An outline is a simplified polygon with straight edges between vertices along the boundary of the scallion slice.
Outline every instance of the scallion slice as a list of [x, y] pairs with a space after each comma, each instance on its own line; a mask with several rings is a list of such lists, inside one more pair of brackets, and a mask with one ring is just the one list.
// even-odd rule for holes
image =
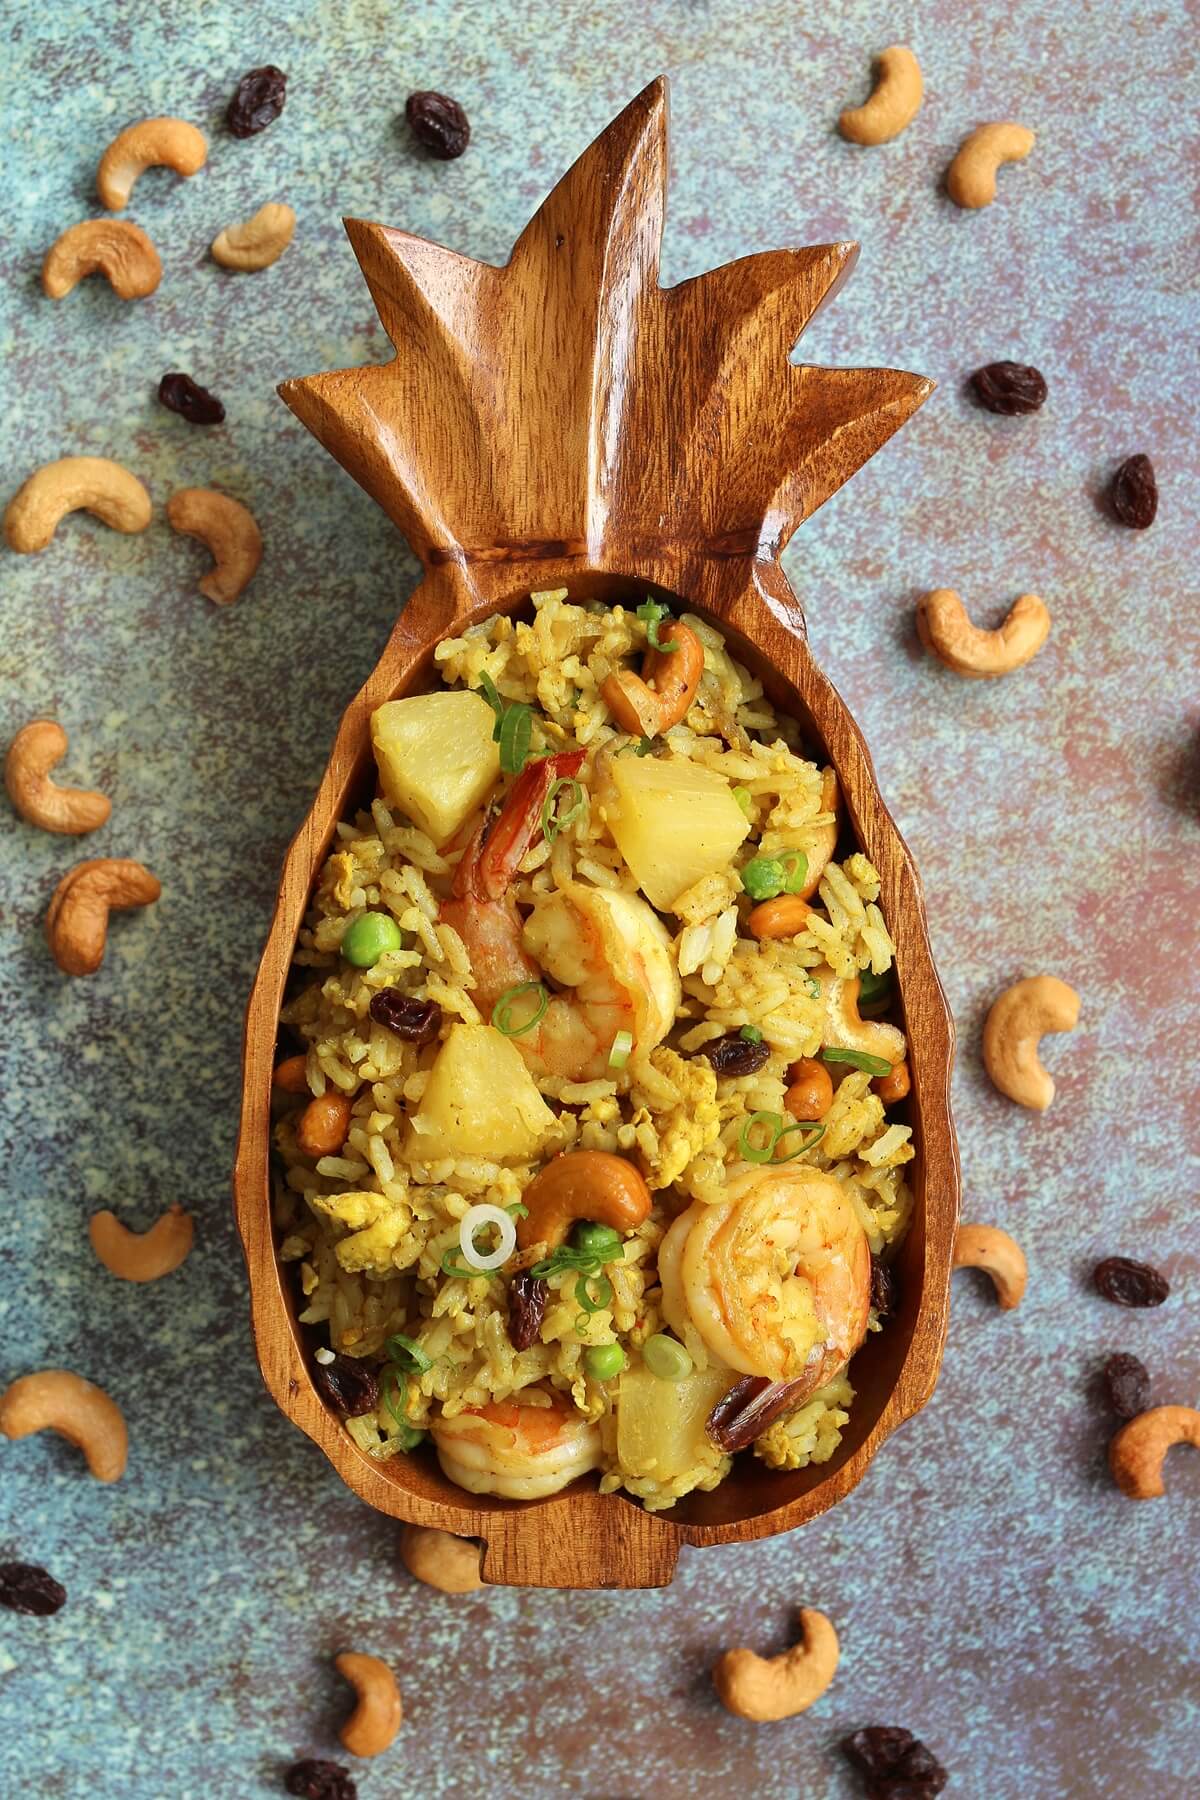
[[634, 1044], [633, 1034], [627, 1030], [621, 1030], [614, 1036], [608, 1059], [608, 1067], [615, 1069], [620, 1069], [626, 1066]]
[[[533, 1029], [545, 1014], [549, 1004], [549, 992], [543, 983], [531, 980], [514, 986], [500, 996], [492, 1011], [491, 1024], [506, 1037], [519, 1037]], [[518, 1024], [512, 1023], [512, 1007], [524, 995], [534, 993], [538, 996], [535, 1009], [529, 1018]]]
[[814, 998], [819, 998], [821, 994], [821, 982], [810, 974], [807, 974], [804, 979], [809, 995]]
[[784, 1138], [797, 1132], [813, 1134], [795, 1150], [783, 1156], [772, 1155], [773, 1162], [783, 1164], [802, 1155], [815, 1146], [825, 1132], [825, 1125], [818, 1121], [800, 1121], [793, 1125], [784, 1127], [777, 1135], [773, 1149], [777, 1149]]
[[479, 690], [495, 714], [498, 725], [505, 711], [505, 703], [501, 697], [494, 681], [485, 670], [480, 676], [480, 686]]
[[753, 1044], [757, 1044], [763, 1042], [763, 1032], [756, 1027], [748, 1025], [741, 1027], [738, 1034], [743, 1040]]
[[649, 598], [636, 609], [636, 615], [646, 626], [647, 641], [651, 648], [661, 653], [673, 652], [679, 647], [677, 640], [660, 641], [658, 631], [659, 623], [670, 616], [668, 606]]
[[739, 785], [732, 788], [732, 795], [744, 812], [749, 813], [752, 797], [750, 791], [747, 787]]
[[[543, 835], [549, 843], [553, 843], [560, 831], [564, 830], [582, 816], [585, 806], [583, 785], [577, 779], [562, 777], [554, 781], [543, 803], [541, 814], [541, 823]], [[559, 795], [565, 792], [569, 794], [569, 800], [564, 810], [555, 811]]]
[[607, 1276], [601, 1275], [590, 1278], [586, 1275], [581, 1275], [574, 1289], [576, 1303], [580, 1306], [584, 1313], [591, 1314], [601, 1311], [610, 1304], [613, 1298], [613, 1287]]
[[452, 1250], [448, 1250], [442, 1256], [440, 1266], [443, 1273], [449, 1277], [469, 1280], [477, 1278], [485, 1272], [474, 1268], [459, 1265], [454, 1258], [456, 1253]]
[[784, 868], [783, 893], [797, 894], [806, 883], [808, 868], [807, 856], [797, 848], [781, 851], [779, 859]]
[[820, 1053], [821, 1059], [828, 1064], [845, 1064], [867, 1073], [874, 1077], [880, 1077], [889, 1074], [893, 1065], [889, 1060], [855, 1050], [835, 1047], [823, 1047]]
[[[746, 1161], [762, 1164], [772, 1160], [775, 1145], [785, 1126], [781, 1114], [769, 1111], [756, 1111], [749, 1115], [743, 1124], [739, 1138], [739, 1152]], [[755, 1145], [751, 1140], [751, 1134], [759, 1126], [766, 1126], [770, 1132], [770, 1138], [766, 1145]]]
[[499, 723], [498, 737], [500, 768], [505, 773], [518, 774], [522, 771], [528, 758], [531, 744], [532, 724], [532, 709], [523, 703], [513, 703], [505, 711]]
[[432, 1360], [416, 1341], [402, 1334], [395, 1334], [385, 1340], [384, 1349], [390, 1361], [400, 1369], [417, 1373], [427, 1372], [433, 1366]]

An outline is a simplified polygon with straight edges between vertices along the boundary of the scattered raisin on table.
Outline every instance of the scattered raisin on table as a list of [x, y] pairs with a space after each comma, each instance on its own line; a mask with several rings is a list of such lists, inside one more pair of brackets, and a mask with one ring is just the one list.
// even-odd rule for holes
[[970, 378], [978, 403], [993, 413], [1011, 416], [1029, 414], [1041, 408], [1047, 397], [1047, 384], [1037, 368], [1008, 361], [999, 361], [980, 368]]
[[881, 1322], [895, 1313], [897, 1300], [897, 1283], [892, 1269], [879, 1258], [872, 1255], [871, 1266], [870, 1304]]
[[318, 1390], [343, 1417], [357, 1417], [376, 1409], [379, 1399], [379, 1382], [375, 1371], [361, 1360], [338, 1354], [331, 1363], [316, 1362], [313, 1371], [314, 1383]]
[[274, 65], [266, 65], [250, 71], [240, 80], [227, 110], [227, 120], [230, 131], [236, 138], [247, 138], [263, 131], [279, 117], [285, 104], [287, 75]]
[[66, 1589], [44, 1569], [38, 1566], [19, 1562], [0, 1563], [0, 1604], [12, 1611], [30, 1616], [47, 1616], [57, 1613], [66, 1602]]
[[371, 1018], [400, 1037], [417, 1045], [427, 1044], [436, 1038], [442, 1022], [442, 1010], [435, 1002], [407, 996], [395, 988], [385, 988], [375, 993], [370, 1001], [369, 1010]]
[[843, 1739], [841, 1747], [852, 1765], [867, 1778], [867, 1800], [925, 1800], [940, 1793], [948, 1780], [948, 1773], [923, 1743], [902, 1727], [873, 1726], [864, 1728]]
[[464, 110], [456, 100], [434, 91], [417, 91], [408, 97], [405, 110], [409, 128], [420, 144], [439, 160], [454, 160], [466, 150], [470, 136], [470, 126]]
[[709, 1060], [718, 1077], [737, 1077], [750, 1075], [759, 1071], [769, 1059], [770, 1049], [766, 1043], [747, 1040], [734, 1031], [703, 1046], [701, 1054]]
[[181, 416], [190, 423], [200, 425], [221, 424], [226, 417], [223, 403], [209, 391], [198, 384], [184, 372], [168, 372], [161, 378], [158, 389], [158, 398], [165, 407]]
[[1150, 1374], [1138, 1358], [1126, 1353], [1117, 1353], [1109, 1357], [1104, 1367], [1103, 1376], [1111, 1409], [1121, 1418], [1133, 1418], [1148, 1408], [1150, 1389]]
[[345, 1767], [328, 1760], [309, 1758], [292, 1765], [286, 1773], [285, 1786], [287, 1793], [301, 1800], [357, 1800], [357, 1785]]
[[1115, 472], [1110, 487], [1110, 502], [1115, 516], [1122, 524], [1135, 529], [1147, 529], [1153, 522], [1157, 512], [1158, 492], [1154, 469], [1149, 457], [1138, 453], [1122, 462]]
[[522, 1351], [529, 1348], [537, 1341], [548, 1303], [549, 1289], [546, 1280], [534, 1276], [528, 1271], [522, 1271], [512, 1278], [509, 1288], [509, 1337], [515, 1349]]
[[1133, 1259], [1118, 1256], [1106, 1258], [1096, 1265], [1093, 1275], [1095, 1285], [1101, 1296], [1117, 1305], [1136, 1308], [1157, 1306], [1163, 1303], [1170, 1293], [1169, 1283], [1155, 1268]]

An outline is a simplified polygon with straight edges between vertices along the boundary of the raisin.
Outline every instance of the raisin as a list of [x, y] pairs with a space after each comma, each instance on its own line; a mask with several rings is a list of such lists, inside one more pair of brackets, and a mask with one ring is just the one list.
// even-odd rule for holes
[[245, 138], [258, 134], [275, 121], [283, 110], [286, 96], [287, 75], [272, 64], [250, 70], [240, 81], [227, 109], [227, 120], [230, 131], [235, 137]]
[[1153, 522], [1157, 512], [1158, 492], [1154, 469], [1149, 457], [1143, 454], [1137, 454], [1125, 460], [1115, 471], [1110, 488], [1110, 501], [1114, 515], [1122, 524], [1135, 529], [1147, 529]]
[[314, 1384], [326, 1400], [344, 1417], [357, 1417], [375, 1410], [379, 1400], [379, 1383], [375, 1371], [358, 1359], [337, 1354], [332, 1363], [316, 1363], [313, 1372]]
[[410, 95], [406, 103], [406, 119], [411, 131], [421, 145], [439, 160], [454, 160], [466, 150], [470, 136], [470, 126], [464, 110], [454, 99], [433, 91], [418, 91]]
[[1151, 1266], [1126, 1257], [1110, 1257], [1097, 1264], [1093, 1273], [1094, 1284], [1102, 1296], [1117, 1305], [1139, 1308], [1162, 1305], [1171, 1290], [1166, 1278]]
[[948, 1779], [948, 1773], [923, 1743], [904, 1728], [874, 1726], [864, 1728], [843, 1739], [841, 1747], [853, 1766], [868, 1778], [866, 1791], [869, 1800], [928, 1800], [942, 1791]]
[[158, 398], [163, 405], [193, 424], [201, 425], [220, 424], [225, 420], [225, 409], [221, 401], [209, 391], [199, 385], [187, 374], [180, 372], [169, 372], [162, 377], [158, 389]]
[[747, 1040], [734, 1031], [705, 1045], [701, 1054], [709, 1060], [718, 1077], [735, 1077], [751, 1075], [759, 1071], [769, 1059], [770, 1049], [766, 1043]]
[[509, 1337], [515, 1349], [522, 1351], [529, 1348], [537, 1341], [548, 1303], [549, 1289], [545, 1280], [524, 1271], [515, 1275], [510, 1282], [508, 1300], [509, 1310], [508, 1323]]
[[288, 1768], [285, 1779], [286, 1792], [303, 1800], [357, 1800], [357, 1786], [347, 1769], [333, 1762], [309, 1757]]
[[1028, 414], [1040, 409], [1047, 399], [1047, 384], [1037, 368], [1008, 361], [999, 361], [980, 368], [970, 378], [978, 403], [993, 413], [1010, 416]]
[[371, 1018], [400, 1037], [417, 1045], [427, 1044], [436, 1038], [441, 1026], [443, 1015], [440, 1007], [433, 1001], [416, 999], [395, 988], [386, 988], [375, 993], [370, 1001], [369, 1010]]
[[858, 1771], [869, 1776], [886, 1774], [915, 1740], [912, 1734], [903, 1728], [880, 1726], [864, 1727], [843, 1739], [840, 1744], [843, 1752]]
[[66, 1602], [66, 1589], [44, 1569], [38, 1566], [19, 1562], [0, 1563], [0, 1604], [15, 1612], [28, 1615], [47, 1616], [57, 1613]]
[[871, 1268], [870, 1304], [881, 1322], [895, 1313], [897, 1299], [897, 1287], [893, 1270], [872, 1254]]
[[1111, 1355], [1104, 1366], [1103, 1377], [1110, 1407], [1119, 1417], [1127, 1419], [1135, 1417], [1148, 1407], [1150, 1388], [1150, 1375], [1145, 1366], [1134, 1356], [1124, 1353]]

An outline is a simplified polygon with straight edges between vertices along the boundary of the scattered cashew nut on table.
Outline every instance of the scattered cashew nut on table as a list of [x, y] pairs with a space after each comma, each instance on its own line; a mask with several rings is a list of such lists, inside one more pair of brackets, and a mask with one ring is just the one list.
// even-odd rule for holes
[[410, 1525], [403, 1526], [400, 1539], [400, 1557], [409, 1573], [416, 1579], [444, 1593], [457, 1595], [477, 1591], [483, 1584], [480, 1568], [481, 1552], [477, 1542], [439, 1529]]
[[860, 145], [878, 145], [895, 139], [915, 118], [923, 99], [923, 81], [919, 61], [907, 46], [895, 45], [883, 50], [876, 59], [877, 79], [872, 94], [863, 105], [843, 110], [839, 119], [839, 129], [844, 137]]
[[1040, 1040], [1045, 1033], [1074, 1031], [1080, 1011], [1080, 995], [1058, 978], [1043, 975], [1022, 979], [1003, 992], [993, 1003], [984, 1025], [982, 1051], [985, 1068], [995, 1086], [1010, 1099], [1033, 1110], [1046, 1110], [1055, 1093], [1055, 1082], [1039, 1061]]
[[104, 1390], [71, 1371], [49, 1368], [16, 1379], [0, 1398], [0, 1432], [13, 1440], [50, 1428], [83, 1451], [91, 1474], [103, 1482], [117, 1481], [125, 1471], [128, 1447], [127, 1428], [120, 1408]]
[[111, 813], [111, 801], [99, 791], [57, 786], [48, 772], [66, 755], [68, 744], [67, 732], [56, 721], [38, 718], [20, 729], [10, 744], [4, 766], [5, 786], [16, 812], [29, 823], [59, 835], [84, 835], [104, 825]]
[[291, 241], [295, 230], [296, 218], [294, 210], [286, 203], [268, 202], [249, 219], [223, 229], [211, 244], [211, 254], [219, 264], [234, 271], [257, 272], [270, 266], [279, 259]]
[[1165, 1491], [1161, 1469], [1168, 1450], [1176, 1444], [1186, 1443], [1200, 1449], [1200, 1410], [1180, 1405], [1164, 1405], [1143, 1412], [1124, 1425], [1111, 1440], [1109, 1451], [1110, 1469], [1121, 1492], [1131, 1499], [1140, 1500], [1162, 1497]]
[[917, 605], [917, 631], [922, 642], [943, 664], [966, 678], [983, 679], [1006, 675], [1030, 661], [1043, 646], [1050, 632], [1051, 617], [1043, 601], [1035, 594], [1023, 594], [1015, 601], [1001, 626], [993, 631], [973, 626], [960, 595], [952, 589], [938, 588], [924, 595]]
[[96, 272], [103, 274], [121, 300], [145, 298], [156, 290], [162, 278], [162, 263], [147, 233], [130, 221], [100, 219], [84, 221], [65, 230], [46, 253], [42, 270], [42, 287], [48, 298], [60, 299], [72, 291], [79, 281]]
[[639, 1169], [625, 1157], [604, 1151], [578, 1150], [559, 1155], [543, 1167], [521, 1195], [528, 1212], [516, 1222], [517, 1245], [523, 1250], [542, 1243], [553, 1249], [562, 1244], [575, 1221], [585, 1220], [607, 1225], [624, 1234], [633, 1231], [650, 1215], [652, 1195]]
[[207, 546], [214, 558], [214, 567], [198, 583], [201, 593], [216, 603], [227, 604], [234, 602], [252, 579], [260, 563], [263, 547], [261, 534], [253, 516], [242, 503], [212, 489], [188, 488], [172, 494], [166, 508], [169, 524], [177, 531], [197, 538]]
[[839, 1661], [839, 1645], [832, 1622], [819, 1611], [803, 1608], [800, 1613], [802, 1642], [774, 1659], [764, 1659], [745, 1647], [723, 1652], [712, 1669], [713, 1682], [722, 1704], [733, 1714], [757, 1722], [777, 1721], [807, 1710], [830, 1687]]
[[963, 209], [978, 209], [988, 205], [996, 198], [996, 174], [1001, 165], [1026, 159], [1035, 144], [1035, 133], [1017, 122], [1006, 121], [984, 124], [968, 135], [950, 165], [947, 175], [947, 190], [951, 199]]
[[345, 1652], [335, 1657], [335, 1667], [356, 1691], [357, 1705], [339, 1731], [340, 1742], [350, 1754], [364, 1758], [378, 1755], [389, 1747], [398, 1733], [402, 1720], [402, 1700], [394, 1675], [386, 1663], [377, 1657], [363, 1653]]
[[39, 552], [49, 545], [62, 518], [74, 511], [87, 510], [115, 530], [131, 534], [146, 530], [152, 515], [150, 496], [138, 478], [114, 460], [97, 457], [68, 457], [43, 465], [28, 478], [9, 503], [4, 514], [4, 534], [10, 548], [19, 553]]
[[109, 911], [144, 907], [159, 899], [162, 884], [143, 865], [132, 859], [101, 858], [82, 861], [65, 874], [54, 891], [45, 919], [46, 938], [55, 960], [64, 973], [74, 976], [90, 975], [100, 969], [105, 953]]
[[1027, 1263], [1023, 1252], [1011, 1236], [999, 1228], [975, 1224], [964, 1224], [959, 1226], [956, 1236], [953, 1263], [955, 1269], [964, 1267], [981, 1269], [991, 1278], [1001, 1309], [1011, 1310], [1019, 1306], [1027, 1285]]
[[173, 1272], [183, 1264], [191, 1250], [194, 1236], [194, 1216], [174, 1204], [147, 1231], [140, 1233], [128, 1230], [109, 1209], [94, 1214], [89, 1221], [89, 1234], [92, 1247], [99, 1261], [112, 1273], [122, 1279], [139, 1283], [154, 1281]]
[[191, 177], [205, 165], [208, 151], [207, 139], [197, 127], [177, 117], [160, 116], [147, 118], [127, 127], [108, 145], [100, 161], [97, 174], [97, 191], [102, 204], [111, 211], [120, 211], [127, 205], [134, 186], [143, 172], [153, 166], [167, 166], [183, 177]]

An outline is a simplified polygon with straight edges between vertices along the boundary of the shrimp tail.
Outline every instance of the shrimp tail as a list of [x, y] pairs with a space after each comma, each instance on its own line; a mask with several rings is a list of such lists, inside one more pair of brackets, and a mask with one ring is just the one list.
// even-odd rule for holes
[[529, 764], [514, 784], [499, 811], [490, 819], [485, 816], [462, 857], [451, 888], [455, 898], [495, 901], [503, 898], [521, 862], [541, 833], [543, 805], [556, 781], [575, 776], [585, 760], [586, 752], [581, 750], [553, 755]]

